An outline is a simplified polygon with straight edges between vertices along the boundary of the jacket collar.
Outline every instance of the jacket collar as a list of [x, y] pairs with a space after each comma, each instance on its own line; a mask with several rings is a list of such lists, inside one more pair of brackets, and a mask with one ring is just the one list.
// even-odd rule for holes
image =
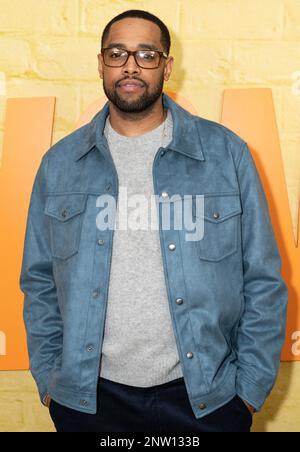
[[[173, 138], [167, 148], [197, 160], [204, 161], [203, 146], [196, 122], [197, 118], [186, 110], [180, 106], [167, 95], [164, 92], [162, 97], [164, 108], [170, 109], [173, 121]], [[103, 133], [107, 116], [109, 115], [109, 103], [107, 102], [104, 106], [84, 128], [84, 133], [83, 142], [80, 148], [76, 152], [75, 162], [77, 161], [95, 147], [107, 155], [107, 141]]]

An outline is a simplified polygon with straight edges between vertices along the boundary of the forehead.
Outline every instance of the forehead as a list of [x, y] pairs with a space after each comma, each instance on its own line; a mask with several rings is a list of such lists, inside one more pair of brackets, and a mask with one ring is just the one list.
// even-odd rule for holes
[[109, 34], [105, 42], [105, 47], [113, 43], [123, 43], [125, 47], [132, 50], [139, 47], [139, 44], [143, 43], [147, 43], [157, 48], [161, 48], [161, 31], [159, 27], [154, 23], [150, 21], [142, 19], [136, 18], [127, 18], [113, 23], [110, 29]]

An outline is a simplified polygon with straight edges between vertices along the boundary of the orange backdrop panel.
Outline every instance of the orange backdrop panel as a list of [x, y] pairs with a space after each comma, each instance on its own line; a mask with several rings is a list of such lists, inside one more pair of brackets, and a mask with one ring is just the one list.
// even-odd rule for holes
[[[299, 348], [295, 347], [296, 332], [300, 330], [300, 312], [299, 308], [300, 298], [300, 249], [294, 236], [286, 183], [280, 148], [280, 144], [271, 89], [227, 89], [224, 93], [222, 117], [221, 122], [242, 137], [248, 144], [260, 175], [267, 196], [272, 222], [282, 258], [282, 274], [288, 286], [289, 294], [287, 332], [285, 344], [282, 354], [282, 360], [300, 360]], [[300, 215], [299, 211], [298, 231], [299, 231]]]
[[0, 370], [23, 369], [28, 369], [28, 358], [25, 331], [23, 320], [23, 294], [20, 290], [19, 283], [25, 231], [30, 195], [35, 175], [42, 156], [51, 144], [55, 104], [55, 97], [37, 98], [9, 99], [7, 103], [4, 138], [2, 164], [0, 170], [0, 211], [1, 215], [0, 228], [0, 336], [1, 343], [0, 352]]

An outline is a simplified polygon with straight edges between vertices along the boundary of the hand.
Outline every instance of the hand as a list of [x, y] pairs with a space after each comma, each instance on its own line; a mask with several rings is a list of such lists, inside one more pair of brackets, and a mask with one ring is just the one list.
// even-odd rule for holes
[[48, 407], [49, 408], [50, 406], [51, 398], [48, 393], [44, 398], [43, 401], [44, 405]]
[[248, 403], [248, 402], [243, 399], [242, 399], [245, 404], [250, 412], [252, 416], [255, 412], [255, 410], [253, 406]]

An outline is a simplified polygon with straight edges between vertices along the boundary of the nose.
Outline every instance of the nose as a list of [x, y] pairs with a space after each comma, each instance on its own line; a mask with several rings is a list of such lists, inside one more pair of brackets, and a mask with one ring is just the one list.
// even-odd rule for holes
[[123, 72], [127, 74], [130, 73], [139, 73], [141, 68], [138, 66], [133, 55], [130, 55], [126, 63], [123, 67]]

